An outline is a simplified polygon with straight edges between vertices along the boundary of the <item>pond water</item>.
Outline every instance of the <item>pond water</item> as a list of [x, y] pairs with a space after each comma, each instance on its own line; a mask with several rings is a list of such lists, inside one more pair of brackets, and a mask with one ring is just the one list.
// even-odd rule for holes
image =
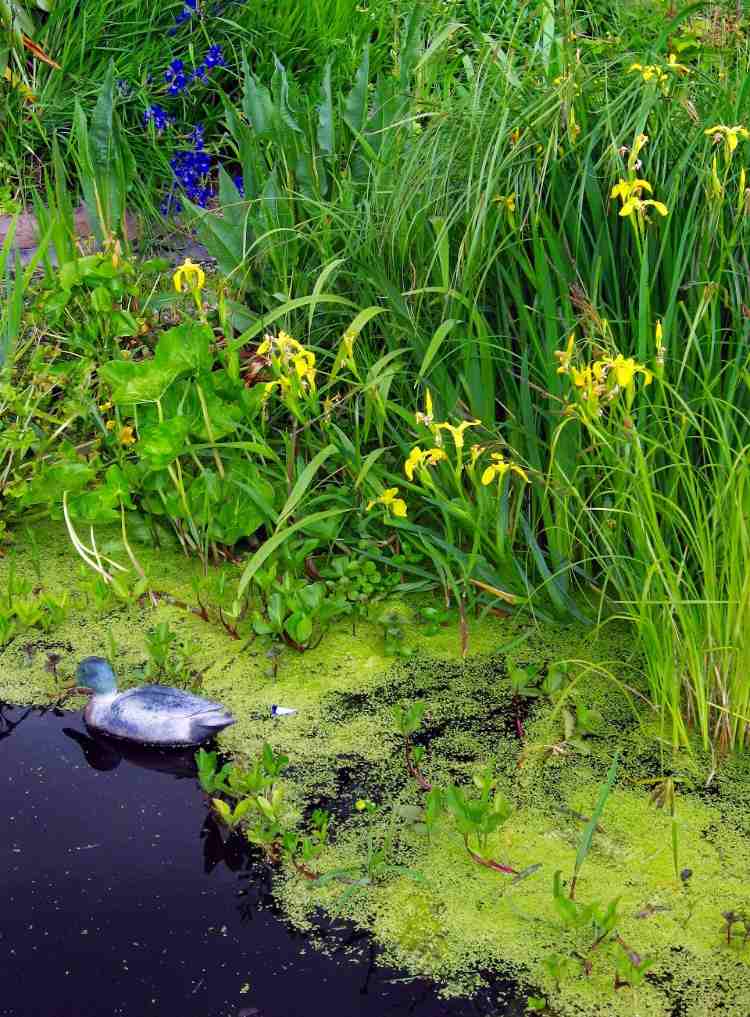
[[[191, 753], [122, 752], [123, 744], [92, 740], [78, 714], [0, 706], [0, 794], [6, 829], [0, 847], [3, 892], [0, 896], [0, 948], [4, 973], [0, 998], [1, 1017], [148, 1017], [318, 1017], [383, 1017], [408, 1014], [417, 1017], [487, 1017], [498, 1012], [489, 992], [472, 1000], [440, 1000], [433, 985], [376, 965], [372, 942], [326, 920], [320, 926], [321, 950], [288, 926], [274, 908], [268, 872], [239, 836], [225, 843], [209, 815], [196, 779]], [[520, 1005], [501, 1012], [507, 1017], [524, 1011]]]

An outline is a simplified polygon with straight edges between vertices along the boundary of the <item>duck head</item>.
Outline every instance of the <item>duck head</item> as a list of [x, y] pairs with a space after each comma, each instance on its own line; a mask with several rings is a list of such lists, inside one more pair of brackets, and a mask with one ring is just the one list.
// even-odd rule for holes
[[81, 690], [90, 691], [96, 694], [108, 694], [116, 691], [117, 684], [115, 675], [111, 666], [107, 660], [100, 657], [93, 656], [83, 659], [78, 665], [76, 675], [76, 684]]

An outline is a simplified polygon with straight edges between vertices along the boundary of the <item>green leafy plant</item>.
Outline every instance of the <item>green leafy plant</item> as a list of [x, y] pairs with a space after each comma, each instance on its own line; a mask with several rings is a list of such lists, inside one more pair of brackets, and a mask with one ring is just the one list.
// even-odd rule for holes
[[614, 988], [619, 989], [625, 986], [635, 989], [642, 985], [649, 970], [653, 967], [655, 962], [653, 958], [641, 955], [626, 944], [619, 936], [618, 943], [621, 949], [621, 953], [617, 961]]
[[560, 992], [562, 983], [567, 978], [573, 977], [579, 972], [580, 968], [573, 958], [553, 951], [542, 959], [542, 967], [547, 975], [553, 983], [556, 992]]
[[231, 830], [235, 829], [248, 814], [255, 804], [252, 799], [243, 799], [232, 806], [222, 799], [216, 798], [211, 799], [212, 806], [222, 822]]
[[341, 596], [345, 597], [352, 620], [352, 634], [356, 634], [356, 623], [368, 616], [371, 606], [394, 592], [401, 582], [401, 574], [378, 566], [373, 560], [360, 557], [356, 554], [351, 556], [338, 555], [331, 558], [321, 573], [329, 589], [337, 599]]
[[200, 686], [202, 674], [195, 666], [195, 659], [200, 650], [200, 644], [194, 640], [181, 642], [177, 633], [173, 631], [168, 622], [159, 622], [146, 636], [146, 645], [149, 657], [145, 673], [148, 678], [160, 678], [196, 689]]
[[405, 645], [406, 634], [402, 615], [396, 609], [390, 609], [381, 613], [376, 622], [383, 632], [383, 651], [385, 656], [394, 657], [407, 657], [412, 655], [413, 650]]
[[429, 791], [433, 788], [419, 767], [424, 756], [424, 746], [413, 745], [413, 736], [421, 727], [425, 712], [426, 706], [423, 702], [417, 701], [407, 706], [395, 705], [392, 710], [394, 725], [398, 734], [403, 738], [405, 759], [408, 772], [415, 779], [422, 790]]
[[295, 831], [286, 831], [283, 835], [281, 841], [281, 848], [282, 854], [304, 878], [311, 880], [317, 880], [321, 877], [311, 867], [319, 857], [327, 843], [330, 823], [330, 814], [323, 810], [315, 809], [312, 814], [310, 822], [311, 829], [309, 834], [301, 834]]
[[282, 840], [285, 833], [284, 790], [278, 781], [289, 763], [288, 757], [282, 753], [276, 753], [268, 743], [264, 743], [261, 753], [249, 770], [244, 770], [230, 762], [217, 769], [217, 755], [201, 749], [196, 756], [199, 778], [202, 788], [210, 795], [219, 792], [223, 797], [211, 797], [211, 804], [220, 821], [232, 831], [245, 821], [248, 840], [262, 847], [270, 863], [274, 863], [280, 859]]
[[473, 861], [483, 866], [505, 874], [518, 875], [518, 871], [510, 866], [496, 861], [487, 855], [489, 837], [499, 829], [511, 817], [512, 807], [506, 798], [496, 790], [497, 782], [493, 774], [492, 767], [488, 766], [479, 774], [474, 777], [473, 782], [480, 793], [478, 797], [468, 797], [462, 788], [452, 785], [446, 790], [444, 800], [446, 809], [452, 816], [456, 827], [463, 839], [466, 850]]
[[226, 780], [233, 767], [231, 763], [225, 763], [218, 769], [217, 764], [218, 754], [214, 751], [209, 753], [201, 747], [196, 754], [196, 761], [200, 786], [206, 794], [212, 795], [218, 791], [224, 792], [227, 788]]

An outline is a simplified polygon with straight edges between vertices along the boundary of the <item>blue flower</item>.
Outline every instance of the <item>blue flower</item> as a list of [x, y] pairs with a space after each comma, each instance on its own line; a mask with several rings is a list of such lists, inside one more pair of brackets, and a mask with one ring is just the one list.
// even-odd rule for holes
[[169, 94], [176, 95], [183, 91], [187, 87], [188, 81], [187, 77], [184, 72], [184, 65], [182, 60], [176, 59], [170, 63], [168, 68], [164, 73], [164, 78], [167, 83], [170, 83]]
[[208, 49], [204, 59], [204, 65], [208, 68], [225, 66], [225, 60], [223, 54], [221, 45], [212, 45]]
[[240, 196], [244, 198], [245, 196], [243, 174], [236, 174], [233, 178], [233, 182]]
[[175, 35], [178, 27], [191, 19], [198, 10], [198, 0], [184, 0], [184, 8], [175, 16], [175, 27], [171, 28], [168, 33], [171, 37]]
[[166, 129], [172, 119], [163, 108], [158, 105], [153, 105], [144, 111], [144, 125], [146, 126], [151, 122], [153, 122], [155, 129], [160, 133]]
[[170, 160], [170, 164], [177, 184], [182, 187], [186, 196], [194, 203], [204, 208], [215, 193], [207, 182], [207, 177], [211, 170], [213, 160], [211, 156], [203, 150], [204, 140], [204, 128], [199, 123], [190, 135], [190, 139], [194, 147], [190, 149], [178, 150]]

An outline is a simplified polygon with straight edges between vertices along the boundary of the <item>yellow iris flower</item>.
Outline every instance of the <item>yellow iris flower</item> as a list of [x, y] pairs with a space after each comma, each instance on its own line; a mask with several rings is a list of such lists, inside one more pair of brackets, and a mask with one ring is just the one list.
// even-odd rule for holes
[[641, 199], [640, 194], [645, 191], [651, 194], [653, 190], [648, 181], [638, 178], [628, 181], [621, 178], [611, 191], [611, 198], [620, 198], [623, 203], [619, 213], [621, 217], [631, 216], [636, 212], [643, 215], [649, 207], [653, 207], [660, 215], [665, 216], [669, 213], [667, 206], [661, 202], [650, 199]]
[[470, 448], [470, 457], [471, 455], [470, 463], [471, 467], [474, 467], [480, 455], [485, 451], [485, 447], [481, 445], [477, 444], [473, 444]]
[[705, 130], [704, 135], [712, 137], [715, 143], [719, 143], [723, 140], [725, 147], [725, 156], [728, 162], [737, 148], [740, 138], [746, 140], [750, 138], [750, 131], [741, 125], [728, 126], [719, 124]]
[[190, 258], [186, 258], [182, 265], [176, 270], [173, 276], [173, 281], [176, 292], [183, 293], [183, 283], [185, 283], [188, 291], [193, 292], [201, 291], [205, 284], [205, 273], [199, 265], [193, 263]]
[[122, 445], [127, 446], [134, 444], [136, 440], [134, 433], [134, 428], [131, 426], [123, 426], [119, 433], [119, 440]]
[[257, 350], [258, 356], [264, 356], [268, 355], [282, 357], [287, 359], [303, 349], [303, 345], [283, 330], [275, 337], [267, 333]]
[[459, 424], [454, 426], [447, 422], [440, 423], [435, 425], [434, 430], [437, 438], [441, 430], [448, 430], [452, 436], [456, 450], [459, 454], [462, 450], [464, 445], [464, 434], [465, 430], [471, 427], [477, 426], [481, 424], [481, 420], [476, 419], [468, 421], [464, 421]]
[[367, 506], [368, 513], [375, 505], [381, 505], [389, 512], [399, 518], [405, 518], [407, 515], [407, 506], [405, 501], [397, 496], [399, 489], [396, 487], [385, 490], [381, 496], [376, 499], [370, 501]]
[[511, 460], [506, 460], [504, 456], [498, 453], [491, 453], [491, 459], [493, 460], [492, 464], [487, 466], [483, 472], [481, 482], [483, 486], [487, 486], [497, 479], [501, 480], [509, 471], [520, 476], [525, 483], [529, 483], [529, 477], [523, 469]]
[[656, 84], [661, 85], [664, 89], [669, 79], [669, 72], [679, 75], [685, 75], [689, 74], [689, 68], [685, 65], [678, 63], [676, 54], [670, 53], [666, 64], [651, 64], [643, 65], [639, 63], [632, 64], [628, 69], [628, 73], [635, 72], [640, 73], [644, 82], [647, 83], [653, 80]]
[[581, 369], [571, 365], [568, 372], [574, 385], [578, 388], [591, 390], [603, 380], [605, 365], [604, 361], [595, 361], [592, 365], [588, 365]]
[[557, 370], [558, 374], [568, 373], [571, 367], [571, 363], [574, 352], [575, 334], [571, 333], [568, 338], [567, 344], [565, 350], [555, 351], [554, 356], [559, 360], [559, 366]]
[[494, 203], [503, 205], [509, 216], [516, 211], [516, 202], [514, 193], [507, 195], [497, 195], [494, 199]]
[[655, 327], [655, 336], [656, 358], [657, 368], [661, 369], [663, 367], [665, 359], [665, 351], [663, 337], [663, 330], [661, 321], [658, 320]]
[[443, 449], [439, 448], [433, 448], [426, 450], [422, 450], [419, 446], [415, 446], [411, 451], [404, 464], [404, 470], [407, 477], [411, 482], [414, 478], [415, 470], [437, 465], [441, 461], [447, 460], [447, 455]]
[[647, 209], [651, 207], [662, 216], [668, 215], [668, 207], [662, 202], [649, 199], [643, 200], [633, 197], [625, 203], [620, 211], [619, 216], [624, 217], [629, 216], [636, 212], [644, 215]]
[[624, 389], [629, 387], [638, 373], [644, 375], [644, 384], [649, 386], [653, 377], [652, 373], [649, 369], [638, 363], [632, 357], [626, 358], [620, 353], [614, 358], [604, 362], [608, 369], [613, 371], [617, 385]]
[[678, 63], [676, 53], [670, 53], [668, 57], [667, 68], [683, 74], [690, 74], [689, 66]]
[[23, 96], [26, 101], [31, 103], [36, 102], [36, 96], [32, 91], [23, 81], [19, 76], [14, 73], [6, 66], [2, 73], [3, 78], [14, 88], [16, 88]]
[[311, 391], [315, 391], [315, 379], [316, 375], [315, 362], [316, 360], [315, 355], [311, 350], [301, 349], [299, 353], [292, 357], [292, 363], [298, 378], [302, 383], [308, 385]]
[[649, 182], [643, 179], [635, 179], [628, 181], [620, 178], [619, 182], [612, 189], [610, 196], [612, 199], [619, 197], [625, 203], [633, 196], [640, 196], [641, 192], [645, 190], [649, 193], [653, 193], [653, 189]]
[[282, 399], [291, 387], [291, 381], [287, 378], [282, 376], [276, 380], [266, 383], [264, 387], [264, 400], [268, 398], [277, 386], [279, 389], [279, 393]]

